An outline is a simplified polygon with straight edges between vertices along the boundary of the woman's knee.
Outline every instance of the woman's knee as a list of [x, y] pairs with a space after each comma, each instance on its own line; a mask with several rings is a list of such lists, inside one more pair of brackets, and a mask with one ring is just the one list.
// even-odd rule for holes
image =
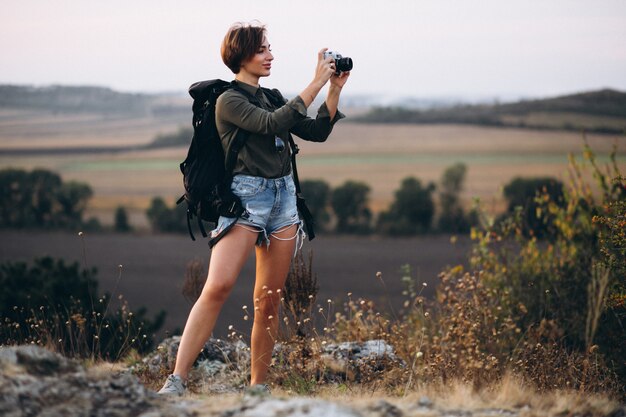
[[221, 282], [207, 282], [204, 287], [199, 299], [205, 302], [216, 303], [223, 303], [228, 297], [235, 283], [227, 282]]
[[279, 309], [279, 305], [280, 301], [278, 297], [273, 296], [269, 295], [271, 296], [266, 296], [255, 299], [255, 308], [254, 321], [268, 322], [277, 317]]

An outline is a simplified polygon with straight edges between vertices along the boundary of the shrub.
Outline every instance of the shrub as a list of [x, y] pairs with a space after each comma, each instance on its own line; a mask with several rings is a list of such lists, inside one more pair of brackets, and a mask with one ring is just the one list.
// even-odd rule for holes
[[504, 195], [508, 202], [508, 214], [511, 215], [517, 210], [521, 210], [521, 222], [522, 232], [526, 235], [534, 235], [538, 237], [545, 237], [554, 234], [553, 226], [549, 219], [549, 216], [545, 216], [539, 210], [538, 203], [535, 196], [539, 195], [548, 196], [551, 202], [558, 205], [563, 205], [563, 184], [559, 181], [553, 178], [523, 178], [517, 177], [504, 187]]
[[2, 320], [0, 327], [0, 339], [3, 344], [25, 344], [32, 343], [45, 346], [69, 356], [117, 359], [132, 349], [144, 353], [153, 347], [153, 335], [163, 324], [165, 313], [161, 312], [152, 320], [145, 318], [146, 311], [143, 307], [132, 313], [125, 303], [113, 311], [110, 293], [98, 296], [98, 283], [95, 278], [96, 269], [80, 270], [78, 263], [68, 264], [61, 260], [46, 257], [35, 259], [31, 267], [23, 262], [7, 262], [0, 264], [0, 286], [4, 289], [0, 294], [0, 316]]

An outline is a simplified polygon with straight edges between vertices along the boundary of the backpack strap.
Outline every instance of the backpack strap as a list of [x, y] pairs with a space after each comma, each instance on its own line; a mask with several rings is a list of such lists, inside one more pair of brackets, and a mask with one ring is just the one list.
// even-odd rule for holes
[[[301, 193], [301, 189], [297, 169], [296, 156], [299, 152], [299, 148], [295, 142], [290, 132], [289, 134], [289, 142], [291, 149], [291, 159], [293, 178], [296, 189], [297, 207], [301, 214], [305, 225], [309, 240], [313, 240], [315, 237], [314, 226], [315, 224], [314, 219], [310, 211], [306, 205], [305, 200]], [[285, 104], [287, 101], [282, 95], [279, 90], [275, 89], [262, 88], [262, 90], [265, 95], [274, 106], [279, 107]]]
[[289, 133], [289, 143], [292, 151], [291, 156], [293, 178], [296, 189], [296, 201], [298, 209], [302, 215], [308, 236], [310, 241], [315, 238], [314, 226], [315, 224], [314, 217], [306, 205], [304, 197], [302, 197], [298, 173], [297, 171], [296, 156], [299, 152], [299, 148], [293, 139], [292, 135]]

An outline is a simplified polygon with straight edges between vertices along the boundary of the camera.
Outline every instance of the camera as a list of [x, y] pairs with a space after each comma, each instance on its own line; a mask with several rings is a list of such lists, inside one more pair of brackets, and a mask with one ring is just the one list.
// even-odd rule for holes
[[324, 54], [324, 60], [328, 57], [332, 57], [335, 62], [335, 70], [336, 68], [335, 74], [338, 75], [342, 72], [350, 71], [353, 67], [353, 63], [352, 59], [348, 57], [344, 57], [340, 54], [332, 51], [325, 51]]

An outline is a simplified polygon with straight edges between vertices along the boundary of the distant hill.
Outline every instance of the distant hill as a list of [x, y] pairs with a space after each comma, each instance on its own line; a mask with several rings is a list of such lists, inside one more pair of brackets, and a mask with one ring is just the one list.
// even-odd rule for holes
[[397, 107], [376, 107], [366, 114], [357, 118], [358, 122], [375, 123], [451, 123], [547, 129], [582, 130], [604, 133], [624, 133], [626, 129], [626, 93], [610, 89], [568, 95], [545, 99], [527, 100], [511, 103], [483, 105], [460, 105], [428, 110], [416, 110]]
[[[108, 114], [125, 115], [132, 117], [170, 111], [179, 111], [176, 107], [164, 102], [164, 97], [156, 95], [125, 93], [118, 92], [106, 87], [88, 86], [65, 86], [55, 85], [39, 87], [19, 85], [0, 85], [0, 108], [45, 110], [63, 113], [83, 113], [88, 112]], [[184, 110], [189, 111], [189, 106]]]

